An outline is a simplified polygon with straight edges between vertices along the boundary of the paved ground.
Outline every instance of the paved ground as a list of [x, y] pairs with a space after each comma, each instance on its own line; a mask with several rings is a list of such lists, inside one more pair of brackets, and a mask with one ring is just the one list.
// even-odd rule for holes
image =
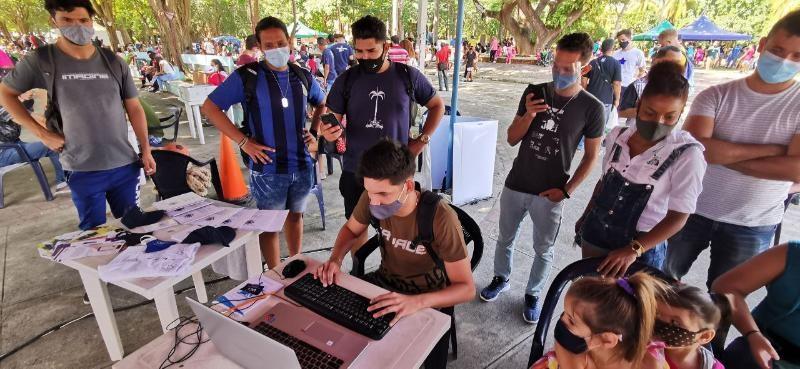
[[[77, 216], [68, 195], [58, 195], [53, 202], [45, 202], [29, 170], [23, 168], [5, 176], [6, 208], [0, 211], [0, 279], [2, 286], [0, 313], [0, 352], [6, 352], [53, 325], [89, 313], [91, 308], [81, 303], [82, 287], [77, 272], [38, 257], [34, 247], [37, 242], [77, 228]], [[512, 290], [493, 303], [484, 303], [477, 300], [457, 307], [460, 356], [449, 366], [453, 368], [522, 368], [526, 362], [534, 327], [521, 320], [522, 292], [532, 260], [530, 220], [524, 220], [515, 255], [515, 272], [512, 277]], [[500, 121], [495, 167], [494, 198], [463, 207], [480, 224], [486, 248], [483, 261], [474, 274], [476, 283], [480, 289], [492, 278], [492, 263], [499, 212], [498, 196], [517, 150], [508, 146], [505, 131], [512, 118], [525, 83], [542, 81], [548, 78], [549, 70], [530, 66], [482, 65], [475, 83], [462, 85], [459, 111], [468, 116], [491, 117]], [[95, 321], [90, 318], [70, 325], [43, 338], [0, 362], [0, 368], [105, 368], [111, 366]], [[344, 221], [341, 199], [337, 187], [339, 172], [337, 167], [337, 172], [322, 183], [325, 191], [328, 230], [322, 232], [318, 209], [311, 203], [306, 218], [304, 251], [330, 247], [331, 238]], [[118, 313], [117, 318], [125, 350], [130, 353], [162, 333], [153, 304]], [[571, 245], [573, 224], [584, 208], [599, 173], [598, 168], [566, 204], [562, 231], [557, 240], [554, 274], [579, 257], [579, 250]], [[190, 147], [194, 156], [203, 159], [213, 157], [218, 149], [218, 131], [207, 128], [207, 145], [201, 146], [189, 136], [185, 121], [181, 128], [180, 142]], [[800, 239], [800, 207], [788, 212], [783, 239]], [[711, 84], [737, 77], [736, 73], [699, 71], [697, 78], [699, 90]], [[709, 258], [705, 252], [686, 278], [689, 283], [702, 287]], [[141, 297], [110, 285], [113, 306], [121, 307], [141, 301]], [[162, 112], [168, 104], [177, 104], [175, 98], [145, 94]], [[209, 295], [221, 294], [235, 283], [228, 281], [209, 286]], [[152, 186], [148, 185], [142, 192], [145, 206], [153, 201]], [[188, 307], [179, 302], [179, 310], [186, 315]], [[44, 163], [49, 175], [53, 179], [50, 164]], [[218, 277], [209, 270], [206, 280]], [[326, 254], [318, 253], [315, 257], [324, 258]], [[443, 95], [449, 103], [449, 93]], [[187, 280], [181, 287], [191, 285]], [[764, 295], [760, 292], [754, 298]]]

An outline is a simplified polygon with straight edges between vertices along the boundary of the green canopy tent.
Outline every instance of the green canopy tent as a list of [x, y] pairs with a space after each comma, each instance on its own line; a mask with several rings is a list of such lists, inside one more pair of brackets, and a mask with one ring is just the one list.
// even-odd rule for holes
[[665, 20], [655, 27], [644, 33], [634, 35], [633, 40], [636, 41], [651, 41], [656, 40], [659, 34], [663, 31], [669, 29], [676, 29], [668, 20]]
[[[297, 22], [297, 28], [294, 34], [296, 38], [307, 38], [328, 37], [328, 33], [323, 32], [315, 30], [309, 27], [301, 22]], [[287, 25], [288, 33], [292, 34], [295, 24], [291, 23]]]

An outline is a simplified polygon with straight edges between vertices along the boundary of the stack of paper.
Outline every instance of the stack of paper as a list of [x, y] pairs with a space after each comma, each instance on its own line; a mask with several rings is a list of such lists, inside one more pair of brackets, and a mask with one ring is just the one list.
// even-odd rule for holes
[[189, 272], [200, 244], [195, 243], [190, 245], [186, 244], [175, 244], [163, 250], [149, 253], [145, 252], [146, 246], [135, 246], [129, 247], [118, 255], [109, 263], [105, 265], [98, 266], [98, 272], [101, 279], [107, 282], [111, 282], [129, 279], [155, 277], [170, 277], [184, 275]]

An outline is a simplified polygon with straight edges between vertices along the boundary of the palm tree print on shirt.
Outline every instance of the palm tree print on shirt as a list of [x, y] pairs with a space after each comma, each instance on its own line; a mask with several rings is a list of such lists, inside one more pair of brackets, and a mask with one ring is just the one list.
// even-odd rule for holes
[[375, 99], [375, 108], [374, 113], [373, 120], [369, 121], [365, 128], [377, 128], [382, 130], [383, 126], [380, 120], [377, 120], [377, 116], [378, 104], [379, 101], [385, 99], [385, 93], [378, 88], [380, 87], [376, 87], [376, 89], [370, 92], [369, 95], [370, 100]]

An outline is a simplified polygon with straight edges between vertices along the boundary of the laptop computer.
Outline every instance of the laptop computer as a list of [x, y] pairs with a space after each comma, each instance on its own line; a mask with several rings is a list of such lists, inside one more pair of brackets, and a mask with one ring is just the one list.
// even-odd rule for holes
[[259, 319], [247, 325], [229, 318], [186, 296], [188, 303], [217, 349], [225, 356], [244, 368], [263, 368], [267, 362], [271, 368], [302, 369], [324, 369], [347, 368], [353, 363], [369, 342], [367, 338], [328, 321], [308, 310], [282, 301], [271, 308]]

